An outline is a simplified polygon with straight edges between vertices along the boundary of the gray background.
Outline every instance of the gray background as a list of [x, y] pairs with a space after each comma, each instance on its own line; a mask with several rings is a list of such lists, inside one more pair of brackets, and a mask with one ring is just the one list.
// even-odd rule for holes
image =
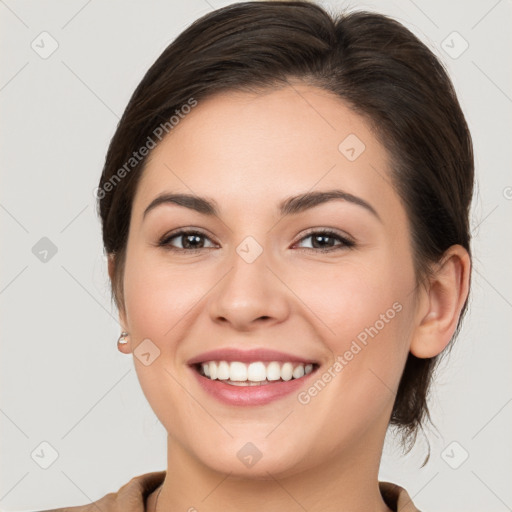
[[[108, 280], [94, 196], [107, 146], [126, 103], [146, 70], [174, 37], [200, 15], [232, 2], [197, 0], [187, 2], [82, 0], [33, 2], [0, 0], [1, 40], [0, 104], [2, 108], [0, 214], [2, 243], [0, 274], [1, 349], [0, 416], [2, 464], [0, 486], [0, 506], [3, 511], [25, 511], [84, 504], [115, 491], [135, 475], [166, 468], [166, 434], [141, 392], [131, 358], [120, 353], [115, 344], [120, 331], [115, 308], [110, 303]], [[397, 18], [422, 39], [444, 61], [451, 75], [474, 138], [478, 182], [472, 212], [474, 267], [470, 310], [456, 346], [442, 367], [432, 394], [433, 419], [438, 429], [427, 432], [432, 452], [429, 464], [420, 469], [426, 446], [421, 436], [414, 451], [403, 459], [392, 436], [387, 440], [380, 478], [404, 485], [422, 511], [512, 511], [511, 469], [512, 439], [509, 433], [512, 421], [511, 322], [512, 294], [510, 216], [512, 207], [511, 142], [512, 86], [510, 60], [512, 2], [491, 0], [467, 2], [388, 0], [379, 2], [318, 2], [327, 5], [373, 9]], [[48, 57], [53, 44], [59, 47]]]

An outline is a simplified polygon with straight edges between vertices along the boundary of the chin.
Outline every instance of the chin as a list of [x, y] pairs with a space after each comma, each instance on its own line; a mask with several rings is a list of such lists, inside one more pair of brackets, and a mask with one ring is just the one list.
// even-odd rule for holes
[[290, 448], [289, 452], [283, 449], [282, 443], [277, 440], [275, 444], [268, 440], [251, 441], [249, 437], [242, 440], [235, 440], [231, 439], [226, 443], [219, 443], [212, 449], [198, 453], [196, 450], [196, 457], [202, 464], [219, 473], [230, 474], [230, 478], [241, 479], [272, 480], [279, 477], [289, 476], [304, 469], [300, 464], [304, 457], [297, 453], [297, 448]]

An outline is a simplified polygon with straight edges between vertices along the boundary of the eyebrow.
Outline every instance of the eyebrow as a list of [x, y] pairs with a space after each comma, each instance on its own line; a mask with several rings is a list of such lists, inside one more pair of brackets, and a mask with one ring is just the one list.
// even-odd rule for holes
[[[375, 209], [368, 202], [357, 196], [338, 189], [333, 190], [309, 192], [302, 194], [290, 197], [279, 203], [279, 209], [281, 216], [292, 215], [297, 214], [324, 203], [334, 200], [342, 200], [362, 207], [371, 213], [382, 222], [381, 218]], [[143, 220], [150, 211], [163, 204], [174, 204], [191, 209], [207, 216], [219, 216], [219, 210], [216, 202], [212, 198], [201, 197], [189, 194], [162, 193], [154, 199], [146, 208], [143, 214]]]

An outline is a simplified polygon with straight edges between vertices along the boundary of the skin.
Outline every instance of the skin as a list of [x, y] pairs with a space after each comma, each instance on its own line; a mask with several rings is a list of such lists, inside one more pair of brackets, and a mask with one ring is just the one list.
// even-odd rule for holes
[[[468, 290], [470, 258], [461, 246], [450, 247], [427, 285], [417, 287], [408, 221], [402, 202], [391, 184], [388, 155], [362, 117], [351, 111], [339, 98], [313, 86], [299, 83], [262, 93], [226, 92], [201, 101], [152, 152], [133, 201], [123, 281], [125, 308], [120, 311], [121, 327], [131, 334], [121, 351], [130, 355], [146, 337], [160, 350], [160, 356], [147, 366], [134, 357], [134, 364], [145, 396], [168, 433], [168, 469], [158, 501], [158, 510], [243, 511], [389, 511], [378, 490], [378, 471], [384, 439], [399, 380], [409, 351], [420, 357], [432, 357], [443, 350], [452, 337]], [[299, 403], [296, 392], [264, 406], [236, 407], [219, 402], [202, 390], [185, 361], [198, 354], [221, 347], [272, 348], [320, 361], [319, 377], [333, 365], [335, 356], [346, 352], [357, 335], [376, 322], [397, 301], [403, 308], [307, 405]], [[341, 199], [330, 201], [295, 215], [280, 217], [277, 204], [291, 195], [339, 188], [370, 203], [380, 218], [360, 206]], [[161, 192], [190, 193], [216, 200], [220, 216], [208, 216], [174, 204], [159, 205], [143, 218], [144, 208]], [[203, 248], [196, 252], [174, 252], [157, 244], [163, 236], [184, 226], [204, 231]], [[330, 228], [356, 241], [355, 247], [346, 247], [336, 238], [327, 241], [337, 249], [324, 253], [306, 231], [311, 228]], [[367, 147], [355, 161], [349, 161], [337, 148], [349, 134], [355, 134]], [[264, 251], [249, 265], [235, 250], [247, 236], [252, 236]], [[253, 467], [245, 467], [236, 454], [250, 440], [263, 455]], [[187, 240], [177, 236], [170, 243], [179, 250]], [[156, 491], [149, 498], [148, 510], [153, 510]], [[110, 259], [109, 272], [112, 278], [116, 260]]]

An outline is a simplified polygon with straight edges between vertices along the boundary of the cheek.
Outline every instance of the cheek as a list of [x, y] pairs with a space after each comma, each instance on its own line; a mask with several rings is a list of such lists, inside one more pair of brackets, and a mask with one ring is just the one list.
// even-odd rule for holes
[[[124, 278], [124, 292], [127, 320], [133, 343], [135, 367], [142, 390], [155, 413], [164, 425], [172, 425], [174, 430], [182, 428], [183, 436], [187, 430], [185, 426], [178, 426], [179, 422], [172, 415], [173, 408], [169, 408], [169, 403], [186, 407], [193, 407], [193, 403], [188, 403], [183, 398], [183, 389], [180, 384], [184, 376], [176, 371], [180, 366], [178, 347], [186, 333], [196, 305], [204, 294], [204, 287], [198, 286], [202, 279], [191, 280], [191, 272], [181, 272], [157, 260], [153, 251], [144, 251], [134, 247], [131, 253], [128, 248]], [[152, 353], [158, 356], [147, 366], [137, 357], [137, 345], [148, 338], [158, 348]]]
[[408, 351], [414, 311], [413, 303], [414, 273], [411, 261], [405, 256], [401, 262], [390, 250], [388, 256], [384, 251], [366, 264], [360, 261], [338, 265], [317, 266], [309, 272], [303, 272], [291, 286], [307, 307], [303, 310], [317, 327], [317, 335], [331, 352], [330, 360], [327, 365], [333, 377], [325, 376], [328, 381], [329, 396], [333, 410], [355, 411], [366, 414], [360, 407], [362, 403], [374, 405], [365, 410], [376, 412], [388, 404], [397, 388]]
[[131, 328], [141, 336], [154, 338], [156, 343], [163, 339], [186, 314], [199, 299], [204, 292], [204, 285], [200, 287], [200, 280], [191, 278], [191, 272], [181, 272], [152, 258], [150, 254], [135, 250], [127, 254], [127, 258], [124, 279], [124, 290], [127, 318]]
[[366, 337], [376, 336], [376, 329], [379, 333], [390, 332], [399, 328], [405, 316], [401, 312], [411, 300], [414, 287], [414, 277], [411, 263], [405, 262], [401, 265], [393, 258], [381, 253], [379, 258], [373, 258], [366, 263], [354, 260], [327, 265], [316, 264], [288, 275], [290, 286], [302, 300], [304, 306], [304, 312], [309, 311], [308, 316], [316, 317], [315, 324], [321, 326], [322, 339], [330, 340], [331, 349], [345, 350], [347, 341], [358, 337], [363, 343]]
[[329, 421], [322, 427], [327, 438], [338, 439], [342, 442], [362, 436], [366, 430], [379, 422], [384, 428], [388, 421], [388, 414], [394, 400], [407, 355], [413, 310], [408, 279], [401, 279], [391, 273], [379, 271], [375, 268], [359, 275], [354, 267], [351, 272], [324, 275], [317, 273], [315, 282], [317, 286], [309, 288], [309, 295], [303, 287], [302, 292], [309, 307], [323, 322], [316, 321], [321, 339], [331, 353], [330, 359], [316, 381], [299, 398], [309, 413], [320, 418], [325, 416], [324, 411], [328, 411]]

